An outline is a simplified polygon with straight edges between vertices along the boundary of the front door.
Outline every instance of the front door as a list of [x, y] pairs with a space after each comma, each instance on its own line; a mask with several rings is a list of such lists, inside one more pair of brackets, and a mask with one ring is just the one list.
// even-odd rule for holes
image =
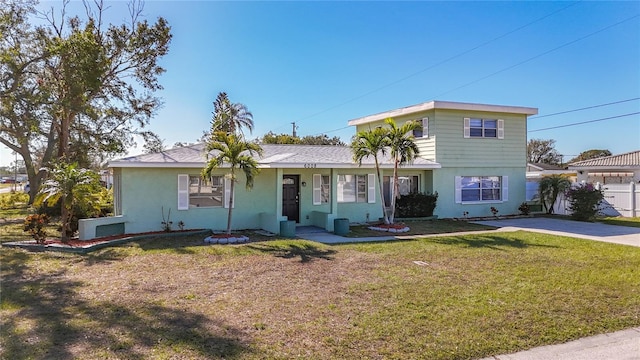
[[299, 215], [300, 211], [299, 206], [299, 175], [283, 175], [283, 198], [282, 200], [283, 216], [287, 216], [289, 221], [296, 221], [297, 224], [300, 219]]

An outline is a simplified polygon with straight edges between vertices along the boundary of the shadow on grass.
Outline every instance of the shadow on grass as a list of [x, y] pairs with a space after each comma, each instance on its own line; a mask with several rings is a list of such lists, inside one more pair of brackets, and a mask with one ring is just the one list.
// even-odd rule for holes
[[471, 248], [486, 248], [503, 251], [507, 248], [511, 248], [522, 249], [530, 247], [546, 247], [555, 248], [558, 246], [535, 244], [528, 243], [519, 239], [512, 239], [498, 235], [479, 235], [471, 236], [467, 235], [465, 236], [451, 236], [439, 238], [430, 238], [425, 241], [427, 241], [441, 244], [463, 246]]
[[189, 353], [196, 357], [233, 359], [251, 351], [247, 341], [248, 335], [241, 330], [184, 308], [178, 309], [151, 303], [136, 302], [132, 303], [116, 302], [111, 299], [90, 301], [84, 300], [79, 295], [85, 285], [81, 282], [67, 280], [65, 269], [54, 273], [39, 274], [24, 265], [28, 255], [21, 252], [13, 251], [2, 256], [3, 271], [0, 331], [0, 357], [7, 359], [60, 359], [81, 358], [88, 355], [107, 358], [146, 359], [153, 354], [168, 357]]
[[275, 244], [261, 243], [263, 244], [248, 245], [249, 248], [263, 252], [270, 253], [277, 257], [288, 259], [300, 257], [300, 262], [305, 263], [318, 259], [333, 260], [333, 255], [337, 253], [337, 251], [332, 249], [322, 249], [312, 244], [306, 243], [279, 245]]

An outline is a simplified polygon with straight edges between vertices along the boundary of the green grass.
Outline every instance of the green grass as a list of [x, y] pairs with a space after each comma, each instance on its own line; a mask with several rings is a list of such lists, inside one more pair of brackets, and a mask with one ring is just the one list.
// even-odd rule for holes
[[238, 245], [203, 245], [200, 237], [148, 239], [83, 255], [51, 253], [28, 253], [22, 250], [1, 249], [2, 301], [0, 305], [0, 358], [95, 359], [109, 358], [268, 359], [296, 358], [325, 359], [470, 359], [511, 352], [640, 325], [640, 248], [524, 232], [442, 237], [405, 241], [329, 246], [302, 240], [277, 240]]
[[416, 221], [409, 221], [404, 223], [411, 229], [408, 232], [397, 234], [367, 229], [369, 225], [362, 225], [350, 226], [349, 233], [345, 236], [354, 238], [359, 237], [370, 237], [396, 235], [414, 235], [437, 234], [442, 234], [460, 232], [487, 230], [496, 229], [494, 227], [471, 223], [466, 221], [459, 221], [443, 219], [437, 219], [439, 220]]
[[604, 224], [623, 226], [636, 227], [640, 227], [640, 217], [610, 217], [606, 218], [601, 218], [597, 219], [597, 222], [606, 223]]

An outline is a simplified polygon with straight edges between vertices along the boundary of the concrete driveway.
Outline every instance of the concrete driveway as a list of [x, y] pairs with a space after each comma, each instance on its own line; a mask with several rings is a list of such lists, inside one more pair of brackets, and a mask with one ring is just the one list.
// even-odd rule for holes
[[579, 238], [633, 246], [640, 247], [640, 228], [610, 225], [598, 223], [583, 222], [568, 220], [538, 217], [532, 218], [525, 218], [478, 221], [478, 224], [500, 227], [502, 231], [512, 231], [521, 229], [528, 231]]

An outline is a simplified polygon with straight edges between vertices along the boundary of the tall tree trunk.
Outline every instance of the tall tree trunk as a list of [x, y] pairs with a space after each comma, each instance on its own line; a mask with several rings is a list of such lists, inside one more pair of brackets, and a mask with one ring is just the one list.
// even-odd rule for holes
[[377, 174], [379, 187], [379, 191], [381, 199], [381, 203], [383, 215], [383, 217], [385, 224], [389, 224], [390, 222], [387, 214], [384, 197], [383, 179], [381, 173], [377, 157], [374, 157]]
[[228, 207], [229, 205], [228, 212], [227, 229], [226, 234], [231, 234], [232, 213], [234, 197], [234, 190], [235, 182], [233, 176], [230, 182], [230, 189], [229, 202]]
[[399, 192], [398, 177], [398, 165], [399, 161], [396, 159], [394, 159], [393, 183], [393, 188], [391, 202], [391, 208], [390, 223], [393, 224], [395, 219], [395, 212], [396, 196], [397, 198]]

